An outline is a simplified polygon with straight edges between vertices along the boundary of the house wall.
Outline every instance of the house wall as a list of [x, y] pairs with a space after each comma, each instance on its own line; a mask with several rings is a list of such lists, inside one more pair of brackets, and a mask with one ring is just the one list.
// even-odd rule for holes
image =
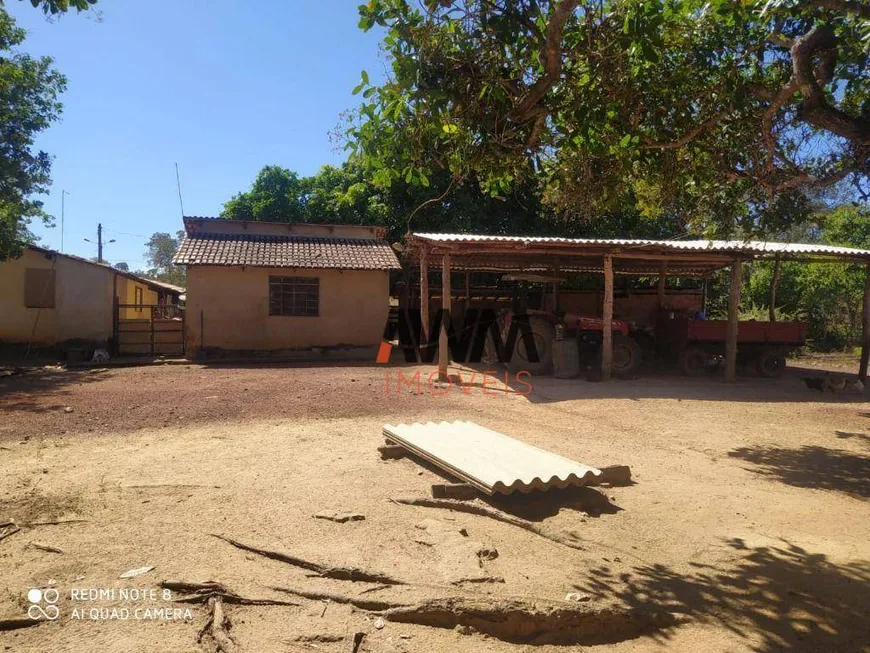
[[[117, 288], [118, 304], [136, 304], [136, 288], [142, 289], [142, 304], [145, 308], [150, 305], [158, 304], [158, 293], [144, 284], [120, 275], [118, 275]], [[119, 308], [119, 318], [126, 320], [139, 319], [150, 320], [151, 314], [150, 309], [144, 308], [141, 310], [134, 308]]]
[[[15, 343], [28, 343], [33, 333], [33, 343], [39, 345], [48, 345], [72, 339], [82, 339], [103, 342], [112, 336], [113, 286], [113, 271], [62, 256], [51, 255], [26, 248], [20, 257], [0, 263], [0, 342]], [[51, 269], [55, 269], [55, 308], [25, 308], [24, 297], [25, 269], [30, 268]]]
[[186, 223], [195, 233], [276, 235], [280, 236], [295, 235], [320, 236], [333, 236], [347, 238], [358, 238], [369, 239], [382, 237], [383, 228], [357, 225], [330, 225], [290, 222], [268, 222], [233, 220], [223, 220], [186, 218]]
[[[187, 274], [187, 302], [186, 351], [189, 356], [196, 356], [202, 347], [229, 350], [291, 350], [336, 346], [369, 347], [377, 345], [382, 337], [389, 309], [389, 272], [381, 270], [349, 271], [245, 267], [189, 266]], [[269, 275], [284, 276], [319, 277], [319, 317], [269, 316]]]

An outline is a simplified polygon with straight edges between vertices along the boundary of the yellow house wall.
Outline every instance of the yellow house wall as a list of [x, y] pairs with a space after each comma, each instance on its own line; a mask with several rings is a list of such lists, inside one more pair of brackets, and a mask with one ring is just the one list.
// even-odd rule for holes
[[[77, 338], [102, 342], [112, 336], [112, 301], [114, 273], [110, 270], [61, 256], [48, 256], [41, 252], [25, 249], [21, 257], [0, 263], [0, 342], [25, 343], [30, 341], [32, 332], [34, 344], [46, 345]], [[55, 268], [55, 307], [38, 309], [24, 307], [24, 281], [26, 268], [51, 268]]]
[[[136, 304], [136, 299], [135, 288], [142, 288], [143, 296], [142, 302], [143, 306], [153, 305], [158, 303], [158, 293], [143, 284], [118, 274], [118, 287], [117, 292], [119, 304]], [[146, 308], [139, 310], [135, 308], [121, 308], [119, 311], [119, 317], [126, 320], [143, 319], [150, 320], [150, 310]]]
[[[365, 347], [379, 344], [389, 311], [389, 276], [387, 271], [294, 270], [285, 268], [190, 266], [187, 273], [187, 302], [186, 347], [188, 355], [195, 355], [200, 347], [234, 350], [286, 350], [343, 345]], [[269, 316], [268, 281], [270, 275], [284, 276], [319, 277], [319, 317]]]

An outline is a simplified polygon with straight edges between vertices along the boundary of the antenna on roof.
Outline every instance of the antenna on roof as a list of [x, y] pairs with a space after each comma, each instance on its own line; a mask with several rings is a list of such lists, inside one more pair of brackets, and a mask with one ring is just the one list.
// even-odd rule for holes
[[60, 251], [63, 252], [64, 250], [64, 231], [65, 209], [65, 196], [71, 194], [66, 191], [62, 189], [61, 196], [62, 205], [61, 216], [61, 240]]
[[177, 189], [182, 218], [184, 217], [184, 213], [182, 196], [180, 180], [179, 169], [177, 162], [175, 162], [175, 166], [177, 185]]

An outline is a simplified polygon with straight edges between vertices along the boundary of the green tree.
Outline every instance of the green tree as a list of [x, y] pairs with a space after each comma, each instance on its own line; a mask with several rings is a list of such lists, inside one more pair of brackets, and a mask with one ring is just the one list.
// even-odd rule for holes
[[[858, 343], [861, 334], [862, 304], [865, 269], [863, 265], [844, 265], [840, 263], [810, 263], [783, 262], [777, 289], [777, 307], [785, 317], [807, 320], [810, 336], [819, 348], [840, 347]], [[820, 243], [870, 249], [870, 207], [848, 205], [815, 214], [814, 224], [808, 227], [805, 234]], [[749, 267], [744, 286], [745, 304], [756, 307], [768, 307], [773, 269], [773, 263], [755, 263]]]
[[43, 210], [43, 203], [33, 196], [46, 193], [50, 182], [51, 159], [48, 154], [33, 147], [35, 136], [46, 128], [59, 116], [62, 106], [58, 99], [66, 84], [65, 78], [52, 67], [52, 61], [49, 57], [34, 58], [20, 52], [16, 48], [25, 40], [25, 31], [17, 27], [11, 17], [0, 7], [0, 260], [19, 253], [21, 241], [33, 240], [28, 228], [31, 219], [38, 219], [50, 224], [50, 216]]
[[302, 177], [277, 166], [267, 166], [260, 172], [250, 190], [237, 194], [224, 205], [223, 217], [234, 219], [292, 221], [317, 223], [382, 225], [389, 228], [389, 238], [400, 240], [411, 226], [415, 231], [456, 231], [511, 234], [544, 234], [570, 236], [616, 236], [632, 233], [639, 237], [666, 237], [675, 235], [683, 229], [678, 222], [647, 215], [630, 207], [605, 215], [602, 219], [585, 221], [566, 221], [542, 204], [538, 187], [534, 180], [517, 183], [504, 195], [496, 196], [484, 193], [476, 183], [455, 184], [447, 171], [436, 171], [426, 187], [398, 179], [387, 187], [375, 183], [365, 167], [353, 156], [340, 167], [324, 166], [312, 177]]
[[866, 183], [870, 162], [870, 78], [866, 75], [870, 6], [860, 1], [724, 0], [429, 0], [419, 5], [401, 0], [373, 0], [359, 7], [361, 29], [384, 28], [383, 47], [391, 63], [389, 78], [375, 87], [364, 70], [356, 90], [364, 100], [345, 135], [379, 187], [400, 181], [425, 187], [441, 171], [460, 183], [478, 183], [488, 194], [503, 195], [519, 181], [540, 178], [545, 204], [574, 220], [636, 207], [649, 217], [670, 216], [707, 233], [764, 232], [804, 218], [811, 209], [804, 192], [842, 182]]
[[[27, 0], [34, 8], [39, 8], [47, 15], [54, 15], [64, 13], [74, 9], [78, 12], [88, 11], [98, 0]], [[4, 6], [5, 2], [0, 0], [0, 9]], [[22, 2], [26, 0], [19, 0]]]
[[172, 260], [185, 234], [185, 231], [178, 231], [174, 237], [170, 233], [160, 232], [154, 233], [147, 242], [145, 256], [150, 267], [144, 274], [155, 279], [169, 283], [183, 286], [185, 282], [185, 272], [183, 267], [174, 265]]
[[131, 271], [130, 270], [128, 263], [122, 261], [120, 262], [115, 263], [113, 267], [121, 271], [127, 272]]

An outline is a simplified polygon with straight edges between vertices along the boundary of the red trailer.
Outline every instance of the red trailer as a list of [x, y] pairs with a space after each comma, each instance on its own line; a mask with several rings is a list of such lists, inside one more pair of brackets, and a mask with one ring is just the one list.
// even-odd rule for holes
[[[656, 325], [656, 345], [660, 353], [676, 357], [683, 372], [688, 375], [698, 375], [724, 354], [727, 329], [727, 320], [715, 320], [692, 319], [688, 314], [674, 311], [660, 311]], [[754, 363], [759, 375], [766, 377], [780, 376], [785, 367], [787, 353], [806, 343], [807, 324], [802, 322], [739, 321], [738, 326], [738, 362]]]

